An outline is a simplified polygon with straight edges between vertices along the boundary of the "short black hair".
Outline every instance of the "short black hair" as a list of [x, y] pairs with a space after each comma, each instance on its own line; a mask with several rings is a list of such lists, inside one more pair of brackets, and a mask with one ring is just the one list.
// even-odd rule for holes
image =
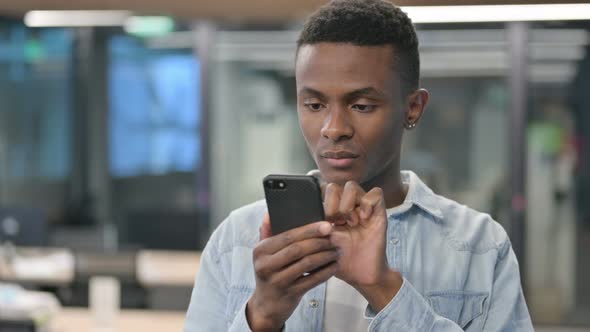
[[382, 0], [333, 0], [310, 16], [304, 25], [297, 42], [297, 51], [303, 45], [325, 42], [346, 43], [361, 46], [370, 46], [393, 45], [396, 56], [393, 63], [398, 66], [403, 87], [404, 94], [415, 91], [419, 86], [419, 80], [420, 64], [418, 48], [418, 39], [413, 25], [409, 17], [398, 7], [389, 2]]

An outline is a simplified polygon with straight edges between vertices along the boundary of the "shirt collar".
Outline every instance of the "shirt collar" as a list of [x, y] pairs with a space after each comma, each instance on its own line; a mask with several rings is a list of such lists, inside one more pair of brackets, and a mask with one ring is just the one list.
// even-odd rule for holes
[[[442, 219], [443, 215], [439, 205], [437, 196], [433, 192], [413, 171], [401, 171], [400, 173], [402, 182], [408, 185], [408, 191], [404, 203], [400, 206], [405, 206], [410, 207], [414, 205], [433, 216]], [[396, 211], [391, 211], [395, 213]]]

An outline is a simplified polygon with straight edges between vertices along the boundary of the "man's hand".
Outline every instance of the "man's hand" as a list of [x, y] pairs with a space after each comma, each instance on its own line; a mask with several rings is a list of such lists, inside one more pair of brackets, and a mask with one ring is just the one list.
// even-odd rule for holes
[[318, 222], [293, 229], [275, 236], [271, 236], [270, 219], [266, 213], [260, 232], [261, 240], [254, 250], [253, 257], [254, 268], [256, 276], [256, 289], [247, 304], [246, 314], [250, 328], [254, 331], [279, 331], [296, 307], [305, 293], [309, 290], [333, 276], [336, 271], [336, 261], [339, 255], [328, 236], [332, 233], [332, 226], [327, 222]]
[[332, 242], [338, 249], [340, 254], [336, 276], [354, 287], [366, 298], [373, 309], [379, 311], [390, 302], [400, 289], [403, 281], [400, 273], [390, 268], [387, 261], [386, 250], [387, 217], [383, 191], [379, 188], [374, 188], [367, 193], [355, 182], [349, 181], [343, 187], [333, 183], [327, 185], [324, 195], [324, 205], [327, 220], [332, 221], [335, 225], [330, 237]]

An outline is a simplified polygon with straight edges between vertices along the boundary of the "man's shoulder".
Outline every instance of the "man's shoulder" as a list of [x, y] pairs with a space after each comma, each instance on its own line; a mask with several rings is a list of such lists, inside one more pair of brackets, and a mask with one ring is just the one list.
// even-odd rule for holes
[[267, 210], [265, 200], [259, 200], [241, 207], [232, 211], [228, 216], [216, 229], [213, 233], [209, 241], [214, 242], [217, 248], [220, 253], [230, 250], [236, 246], [253, 248], [259, 240], [259, 229], [264, 216]]
[[484, 253], [490, 250], [498, 249], [510, 243], [506, 232], [502, 226], [487, 213], [481, 212], [453, 200], [440, 195], [435, 195], [436, 199], [442, 213], [442, 218], [438, 221], [441, 228], [441, 232], [450, 242], [455, 249], [460, 250], [469, 251], [473, 253]]
[[243, 206], [232, 211], [227, 219], [231, 221], [235, 227], [248, 227], [252, 226], [250, 221], [255, 218], [258, 222], [258, 227], [259, 227], [266, 212], [267, 208], [265, 200], [262, 199]]

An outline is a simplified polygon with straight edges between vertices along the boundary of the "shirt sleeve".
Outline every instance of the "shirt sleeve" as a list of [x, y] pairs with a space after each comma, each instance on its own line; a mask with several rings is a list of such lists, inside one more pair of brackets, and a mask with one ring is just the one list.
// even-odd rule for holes
[[[494, 281], [487, 311], [482, 315], [483, 324], [466, 324], [465, 331], [530, 331], [534, 331], [524, 298], [520, 281], [518, 262], [508, 240], [504, 245], [500, 248], [494, 274]], [[365, 314], [366, 318], [372, 319], [369, 329], [370, 332], [401, 331], [438, 331], [445, 332], [464, 331], [460, 326], [453, 321], [437, 314], [426, 300], [412, 285], [405, 277], [402, 286], [394, 298], [377, 314], [368, 306]]]
[[219, 332], [246, 332], [251, 331], [247, 322], [245, 311], [246, 301], [242, 306], [237, 315], [227, 315], [226, 312], [228, 297], [228, 284], [226, 276], [223, 272], [221, 259], [216, 249], [219, 232], [214, 232], [202, 254], [197, 277], [192, 293], [190, 302], [185, 321], [184, 332], [198, 332], [202, 331]]

